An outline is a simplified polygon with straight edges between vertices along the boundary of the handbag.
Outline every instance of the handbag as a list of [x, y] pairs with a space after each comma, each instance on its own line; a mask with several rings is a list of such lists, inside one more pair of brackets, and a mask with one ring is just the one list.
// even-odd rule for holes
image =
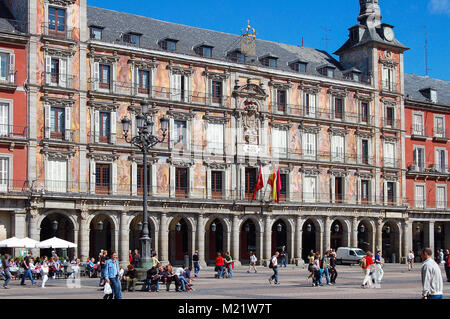
[[107, 281], [104, 286], [104, 294], [112, 294], [112, 289], [109, 283]]

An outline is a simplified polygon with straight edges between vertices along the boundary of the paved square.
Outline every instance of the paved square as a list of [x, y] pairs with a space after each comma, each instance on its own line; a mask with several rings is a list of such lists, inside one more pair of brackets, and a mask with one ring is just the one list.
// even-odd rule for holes
[[[269, 285], [268, 279], [272, 272], [269, 268], [258, 267], [258, 273], [246, 273], [246, 266], [238, 267], [232, 279], [215, 279], [213, 268], [203, 269], [200, 273], [201, 277], [195, 280], [194, 285], [195, 290], [188, 292], [175, 292], [173, 283], [170, 292], [166, 292], [165, 285], [160, 286], [161, 291], [157, 293], [143, 292], [123, 292], [123, 299], [136, 298], [161, 299], [237, 299], [241, 298], [260, 299], [272, 298], [293, 299], [299, 298], [308, 299], [420, 299], [421, 289], [420, 263], [411, 272], [407, 271], [406, 265], [395, 265], [387, 264], [384, 268], [385, 273], [382, 283], [381, 289], [361, 289], [360, 286], [363, 278], [363, 274], [359, 266], [338, 266], [337, 286], [311, 287], [311, 282], [306, 280], [308, 273], [306, 269], [290, 266], [279, 270], [280, 285]], [[7, 298], [16, 299], [20, 298], [71, 299], [83, 298], [94, 299], [101, 299], [103, 295], [98, 286], [98, 279], [81, 279], [81, 288], [67, 288], [65, 280], [48, 280], [45, 289], [40, 288], [41, 280], [33, 287], [28, 279], [27, 286], [20, 286], [19, 280], [11, 281], [9, 290], [0, 289], [0, 298]], [[445, 273], [442, 267], [444, 279], [444, 298], [450, 299], [450, 283], [446, 282]]]

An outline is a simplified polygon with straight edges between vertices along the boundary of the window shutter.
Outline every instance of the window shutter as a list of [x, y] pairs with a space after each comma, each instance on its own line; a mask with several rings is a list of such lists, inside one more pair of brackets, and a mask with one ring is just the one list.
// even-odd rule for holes
[[59, 62], [59, 86], [63, 87], [67, 87], [67, 60], [65, 59], [60, 59]]
[[98, 143], [99, 142], [100, 130], [100, 121], [99, 112], [98, 110], [94, 110], [94, 142]]
[[181, 75], [179, 74], [173, 74], [173, 89], [172, 96], [175, 101], [181, 101]]
[[387, 68], [383, 68], [382, 77], [382, 82], [383, 82], [382, 84], [383, 88], [387, 88], [388, 86], [388, 80], [389, 82], [388, 77], [389, 77], [388, 70]]
[[45, 81], [46, 85], [50, 85], [51, 83], [51, 56], [46, 56], [46, 62], [45, 69], [46, 67]]
[[9, 57], [9, 81], [12, 83], [16, 82], [15, 81], [15, 56], [14, 54], [10, 54]]
[[218, 153], [222, 154], [223, 152], [224, 139], [223, 132], [223, 124], [216, 124], [216, 134], [215, 134], [217, 146], [216, 149]]
[[9, 131], [9, 119], [8, 121], [9, 115], [9, 105], [5, 103], [1, 103], [3, 104], [0, 104], [0, 136], [8, 135]]
[[[117, 190], [117, 165], [114, 163], [113, 162], [110, 166], [111, 172], [111, 180], [110, 182], [112, 193], [115, 193]], [[145, 178], [147, 177], [142, 177]]]
[[316, 96], [314, 94], [310, 94], [308, 95], [309, 97], [309, 101], [310, 111], [311, 115], [315, 116], [316, 110], [315, 111], [316, 100]]
[[93, 85], [92, 90], [98, 90], [100, 78], [100, 69], [99, 71], [100, 66], [99, 62], [94, 62], [93, 79], [91, 84]]
[[5, 192], [7, 191], [8, 179], [8, 159], [6, 158], [0, 158], [0, 191]]
[[287, 135], [287, 131], [285, 130], [280, 130], [279, 133], [279, 140], [281, 151], [284, 154], [288, 153], [287, 152], [287, 147], [286, 143]]
[[110, 115], [110, 142], [111, 144], [115, 144], [116, 142], [116, 129], [117, 125], [116, 116], [117, 118], [116, 112], [111, 112]]
[[71, 114], [72, 110], [71, 107], [67, 106], [65, 108], [65, 140], [70, 141], [72, 140], [71, 131], [72, 133], [71, 126], [71, 118], [72, 118]]
[[44, 127], [44, 137], [45, 139], [49, 139], [50, 138], [51, 120], [51, 108], [49, 104], [45, 104], [44, 107], [45, 108], [44, 111], [45, 120]]
[[178, 121], [174, 121], [172, 136], [172, 142], [176, 143], [178, 141], [179, 137], [179, 129], [178, 125], [179, 123]]
[[440, 157], [439, 150], [437, 149], [435, 149], [435, 163], [434, 163], [436, 168], [439, 170], [441, 169], [440, 164], [440, 159], [439, 161]]
[[110, 75], [109, 79], [110, 87], [110, 92], [116, 92], [116, 87], [115, 83], [116, 79], [116, 70], [115, 63], [114, 63], [110, 65]]

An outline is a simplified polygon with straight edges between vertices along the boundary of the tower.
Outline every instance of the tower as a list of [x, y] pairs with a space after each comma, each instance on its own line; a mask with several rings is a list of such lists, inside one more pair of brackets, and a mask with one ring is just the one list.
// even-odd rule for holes
[[382, 16], [381, 15], [379, 4], [379, 0], [360, 0], [360, 13], [358, 17], [358, 21], [363, 25], [365, 25], [370, 28], [373, 28], [377, 26], [381, 23]]

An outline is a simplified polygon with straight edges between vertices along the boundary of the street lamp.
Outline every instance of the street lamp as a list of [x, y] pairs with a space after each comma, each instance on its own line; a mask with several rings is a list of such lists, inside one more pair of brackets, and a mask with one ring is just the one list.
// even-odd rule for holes
[[54, 232], [56, 232], [58, 228], [58, 221], [54, 220], [52, 223], [52, 228]]
[[104, 222], [100, 221], [97, 223], [98, 229], [99, 231], [103, 231], [103, 223]]
[[388, 226], [385, 228], [386, 234], [390, 234], [390, 232], [391, 230], [389, 226]]
[[216, 225], [217, 224], [213, 223], [211, 225], [211, 231], [214, 232], [216, 231]]
[[138, 222], [137, 225], [138, 231], [141, 232], [143, 228], [143, 223], [142, 222]]
[[437, 227], [437, 231], [440, 235], [442, 231], [442, 227], [440, 225]]
[[365, 227], [366, 226], [362, 225], [360, 227], [360, 232], [363, 233], [365, 232]]
[[335, 224], [334, 229], [335, 232], [338, 233], [340, 229], [339, 224]]
[[181, 231], [181, 225], [179, 221], [176, 225], [176, 231], [179, 232]]
[[246, 224], [245, 228], [244, 226], [244, 231], [248, 233], [250, 230], [250, 228], [248, 224]]
[[311, 232], [312, 231], [312, 227], [311, 224], [307, 224], [306, 228], [307, 232]]
[[418, 224], [416, 227], [416, 232], [419, 233], [421, 232], [420, 226]]
[[277, 232], [281, 232], [282, 230], [282, 225], [279, 223], [277, 226]]
[[169, 121], [165, 116], [160, 119], [162, 138], [159, 138], [151, 133], [154, 123], [150, 120], [149, 107], [149, 103], [146, 101], [141, 101], [142, 112], [136, 116], [136, 124], [138, 131], [136, 136], [129, 138], [128, 133], [130, 129], [130, 120], [126, 118], [121, 119], [124, 137], [125, 141], [136, 147], [138, 147], [143, 154], [143, 186], [144, 190], [143, 195], [143, 221], [142, 232], [140, 240], [141, 244], [141, 268], [150, 268], [152, 264], [151, 247], [151, 239], [149, 236], [148, 217], [147, 204], [147, 193], [148, 189], [147, 184], [147, 154], [154, 146], [164, 141], [167, 134]]

